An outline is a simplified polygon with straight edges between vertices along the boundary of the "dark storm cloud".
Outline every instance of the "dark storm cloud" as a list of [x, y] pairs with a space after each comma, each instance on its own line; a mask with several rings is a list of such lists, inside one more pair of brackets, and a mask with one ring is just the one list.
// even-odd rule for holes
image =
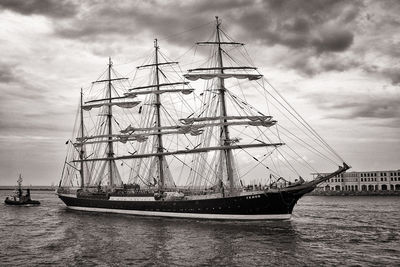
[[353, 42], [354, 37], [352, 33], [346, 30], [332, 29], [328, 29], [330, 30], [325, 30], [320, 32], [319, 36], [312, 41], [312, 46], [314, 46], [317, 51], [321, 53], [329, 51], [330, 52], [338, 52], [345, 51]]
[[367, 73], [371, 75], [381, 76], [389, 80], [390, 80], [393, 85], [399, 85], [400, 83], [400, 68], [398, 67], [382, 67], [374, 65], [365, 65], [364, 67], [363, 65], [363, 70]]
[[345, 116], [348, 118], [369, 118], [392, 119], [397, 119], [400, 114], [400, 99], [396, 99], [384, 97], [379, 98], [375, 97], [373, 98], [365, 99], [365, 101], [343, 102], [345, 103], [337, 104], [332, 106], [333, 108], [349, 110], [350, 112]]
[[359, 1], [350, 2], [346, 1], [267, 1], [263, 2], [263, 8], [256, 8], [246, 9], [240, 12], [238, 24], [243, 26], [242, 35], [249, 36], [261, 42], [272, 45], [281, 45], [289, 47], [293, 49], [312, 49], [318, 53], [339, 52], [344, 51], [353, 44], [354, 35], [349, 29], [350, 24], [356, 17], [361, 6]]
[[[129, 2], [120, 1], [109, 7], [106, 3], [97, 5], [84, 4], [84, 12], [79, 17], [59, 22], [54, 25], [55, 29], [55, 34], [63, 38], [74, 39], [103, 43], [107, 43], [118, 42], [118, 40], [127, 39], [133, 40], [138, 39], [144, 34], [148, 34], [152, 37], [156, 37], [160, 39], [164, 39], [176, 34], [204, 24], [213, 19], [214, 16], [203, 16], [201, 12], [193, 12], [189, 6], [183, 4], [179, 1], [173, 1], [166, 6], [163, 1], [141, 2], [136, 5], [130, 5]], [[170, 38], [168, 41], [175, 44], [187, 46], [192, 45], [194, 41], [201, 39], [205, 34], [197, 32], [194, 34], [189, 32], [187, 35], [180, 35], [179, 38]]]
[[347, 55], [325, 53], [325, 54], [314, 56], [313, 51], [304, 51], [303, 53], [299, 53], [293, 52], [291, 54], [287, 54], [281, 61], [281, 65], [282, 64], [291, 69], [295, 69], [302, 75], [311, 77], [320, 73], [327, 72], [343, 72], [353, 68], [356, 68], [364, 64], [354, 56], [352, 54], [351, 56]]
[[5, 64], [7, 63], [0, 62], [0, 83], [9, 83], [13, 82], [18, 81], [18, 78], [16, 74], [15, 73], [15, 65]]
[[400, 68], [396, 68], [394, 69], [390, 69], [389, 71], [383, 72], [391, 79], [392, 83], [392, 84], [396, 85], [400, 84]]
[[[289, 49], [288, 55], [277, 63], [282, 66], [293, 68], [301, 74], [309, 76], [331, 71], [343, 71], [365, 65], [353, 54], [353, 58], [344, 58], [340, 55], [351, 50], [359, 31], [360, 17], [366, 18], [364, 1], [358, 0], [353, 1], [309, 0], [305, 1], [287, 0], [258, 0], [250, 1], [244, 0], [164, 1], [117, 1], [111, 3], [105, 0], [76, 2], [47, 0], [41, 1], [13, 1], [7, 0], [0, 3], [4, 7], [25, 14], [41, 14], [51, 18], [64, 16], [64, 20], [53, 20], [54, 34], [59, 37], [85, 42], [93, 54], [100, 55], [118, 53], [122, 50], [119, 44], [127, 40], [131, 42], [143, 41], [143, 36], [160, 38], [161, 43], [165, 41], [183, 47], [191, 47], [194, 42], [204, 40], [209, 37], [215, 14], [219, 15], [223, 22], [223, 26], [236, 40], [248, 43], [274, 46], [279, 45]], [[386, 71], [385, 77], [390, 78], [395, 85], [400, 79], [396, 73]], [[187, 30], [203, 25], [210, 22], [210, 27], [204, 29]]]
[[355, 99], [352, 95], [346, 94], [339, 94], [335, 97], [324, 95], [315, 94], [306, 96], [308, 99], [312, 99], [312, 101], [325, 110], [331, 110], [330, 114], [326, 118], [345, 119], [370, 119], [376, 121], [373, 119], [380, 120], [388, 120], [393, 123], [386, 123], [386, 127], [400, 127], [400, 98], [395, 95], [391, 97], [387, 95], [381, 96], [373, 95], [360, 95]]
[[[170, 1], [166, 3], [162, 1], [140, 2], [135, 3], [120, 1], [115, 3], [111, 6], [106, 2], [84, 2], [81, 6], [81, 15], [68, 21], [56, 23], [55, 28], [56, 34], [66, 38], [91, 39], [98, 39], [102, 40], [105, 34], [127, 36], [149, 31], [160, 37], [166, 37], [172, 34], [212, 21], [217, 14], [231, 25], [225, 25], [248, 41], [257, 41], [272, 45], [278, 44], [295, 49], [311, 48], [317, 53], [336, 52], [344, 51], [353, 44], [354, 34], [346, 26], [353, 22], [359, 9], [358, 1], [349, 2], [335, 1], [296, 1], [214, 1], [209, 0], [205, 1]], [[174, 38], [168, 41], [187, 45], [187, 39], [198, 40], [198, 32], [187, 32], [188, 38]]]
[[70, 17], [75, 15], [77, 11], [77, 5], [71, 1], [65, 0], [0, 0], [0, 7], [22, 14], [27, 15], [44, 15], [49, 17], [58, 18], [63, 18]]

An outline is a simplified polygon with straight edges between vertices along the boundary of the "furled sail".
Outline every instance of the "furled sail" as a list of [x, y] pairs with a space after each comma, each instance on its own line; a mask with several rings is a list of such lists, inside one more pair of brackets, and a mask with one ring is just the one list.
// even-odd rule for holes
[[137, 87], [135, 87], [128, 90], [130, 91], [144, 89], [153, 88], [157, 88], [169, 86], [183, 85], [187, 85], [190, 83], [186, 82], [177, 82], [175, 83], [161, 83], [157, 85], [157, 84], [143, 86]]
[[229, 73], [231, 74], [225, 73], [212, 73], [194, 74], [190, 73], [184, 75], [185, 78], [192, 81], [197, 81], [195, 80], [202, 79], [207, 80], [215, 78], [226, 79], [230, 78], [243, 79], [256, 80], [260, 79], [263, 75], [259, 74], [239, 74]]
[[131, 97], [133, 98], [139, 95], [151, 94], [155, 94], [174, 93], [179, 93], [186, 94], [186, 95], [191, 93], [195, 90], [191, 89], [165, 89], [163, 90], [152, 90], [148, 91], [136, 92], [125, 93], [124, 95], [127, 97]]
[[248, 119], [252, 121], [264, 121], [271, 120], [272, 118], [272, 116], [266, 116], [262, 115], [264, 116], [225, 116], [207, 117], [189, 118], [185, 118], [179, 119], [180, 123], [184, 124], [185, 125], [192, 124], [195, 122], [205, 121], [218, 120], [237, 120]]
[[[260, 143], [256, 144], [250, 144], [234, 145], [220, 146], [206, 147], [194, 149], [190, 149], [164, 152], [159, 152], [143, 154], [137, 154], [115, 157], [111, 158], [114, 160], [120, 160], [127, 159], [142, 158], [158, 156], [165, 156], [174, 155], [185, 154], [204, 153], [212, 151], [216, 151], [230, 149], [244, 149], [248, 148], [267, 147], [271, 146], [276, 147], [284, 145], [283, 143]], [[91, 161], [100, 161], [109, 160], [109, 158], [88, 158], [81, 160], [75, 160], [72, 162]]]
[[133, 101], [129, 102], [116, 102], [106, 103], [94, 104], [90, 104], [82, 105], [82, 109], [88, 111], [94, 108], [99, 108], [103, 106], [115, 106], [113, 105], [123, 108], [132, 108], [136, 106], [141, 102], [139, 101]]

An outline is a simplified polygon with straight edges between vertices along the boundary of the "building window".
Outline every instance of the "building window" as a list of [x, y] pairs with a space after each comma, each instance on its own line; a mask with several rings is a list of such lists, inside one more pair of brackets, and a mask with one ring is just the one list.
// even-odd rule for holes
[[373, 191], [374, 190], [374, 186], [373, 185], [369, 185], [368, 187], [368, 191]]
[[361, 189], [363, 190], [361, 191], [367, 191], [367, 186], [366, 185], [362, 185]]

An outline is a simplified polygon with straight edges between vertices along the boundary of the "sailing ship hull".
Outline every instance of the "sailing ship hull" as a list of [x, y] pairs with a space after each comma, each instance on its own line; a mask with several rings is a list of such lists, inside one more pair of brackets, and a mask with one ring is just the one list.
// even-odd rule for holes
[[68, 208], [75, 210], [115, 213], [148, 216], [185, 218], [208, 219], [237, 220], [256, 220], [279, 219], [289, 219], [296, 203], [304, 194], [313, 190], [313, 188], [301, 188], [288, 191], [261, 192], [261, 193], [231, 197], [191, 200], [139, 201], [81, 198], [69, 195], [58, 194], [60, 199], [66, 204]]

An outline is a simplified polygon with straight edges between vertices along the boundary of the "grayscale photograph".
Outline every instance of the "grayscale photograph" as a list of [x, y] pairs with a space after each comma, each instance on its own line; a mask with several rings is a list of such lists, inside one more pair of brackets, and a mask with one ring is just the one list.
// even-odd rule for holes
[[400, 2], [396, 0], [155, 0], [148, 1], [131, 0], [0, 0], [0, 266], [400, 266]]

